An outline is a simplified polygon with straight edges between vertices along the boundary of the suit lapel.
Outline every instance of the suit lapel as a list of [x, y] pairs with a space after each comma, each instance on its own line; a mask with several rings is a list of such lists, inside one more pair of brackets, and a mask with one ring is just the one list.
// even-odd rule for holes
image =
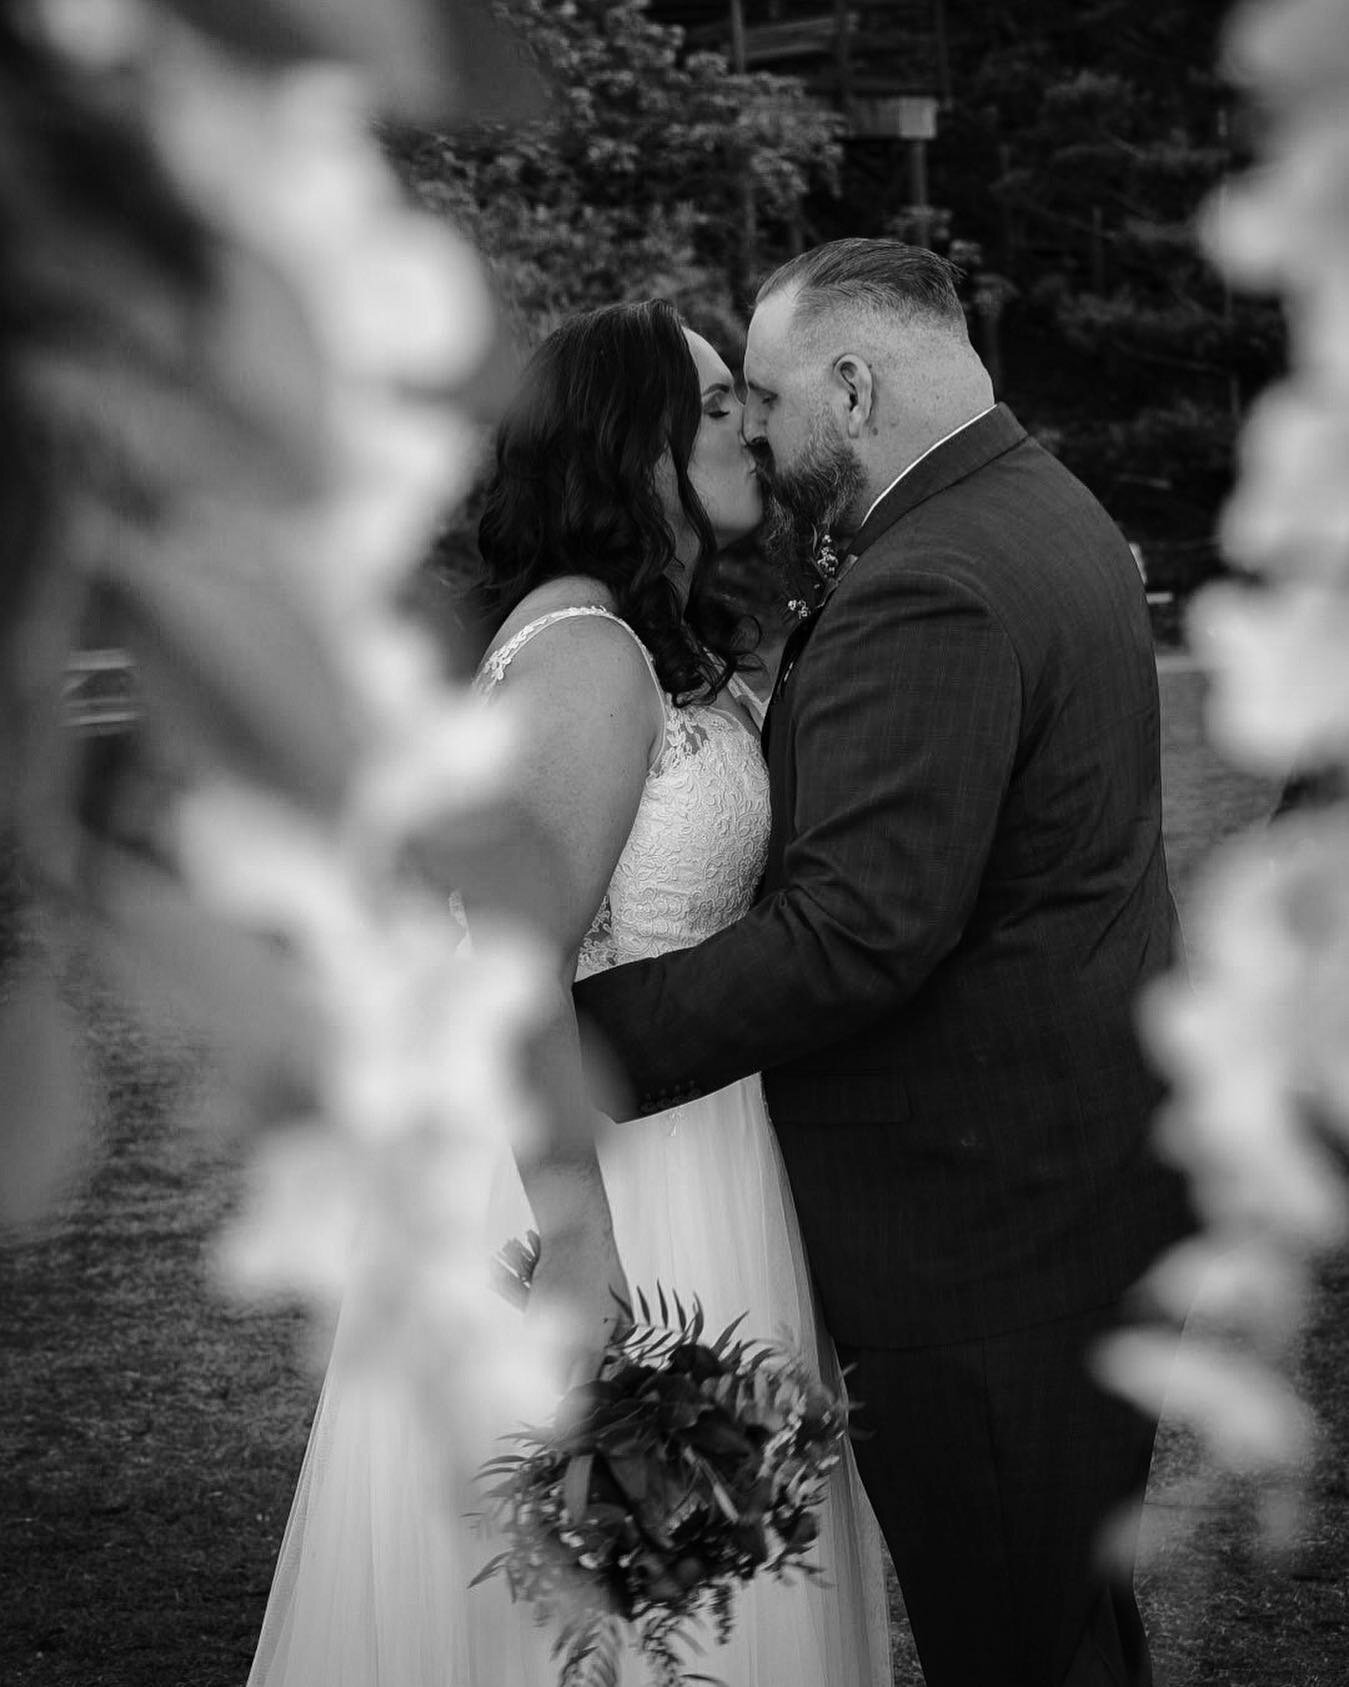
[[999, 404], [920, 459], [890, 490], [875, 507], [849, 545], [845, 560], [859, 558], [879, 537], [914, 508], [982, 468], [1028, 438], [1025, 431], [1005, 404]]
[[777, 677], [761, 729], [761, 744], [767, 757], [775, 715], [780, 709], [784, 688], [817, 623], [842, 579], [867, 549], [906, 514], [926, 500], [972, 474], [1025, 440], [1028, 435], [1005, 404], [999, 404], [929, 453], [904, 474], [875, 507], [849, 545], [836, 578], [830, 582], [816, 610], [793, 629], [785, 643]]

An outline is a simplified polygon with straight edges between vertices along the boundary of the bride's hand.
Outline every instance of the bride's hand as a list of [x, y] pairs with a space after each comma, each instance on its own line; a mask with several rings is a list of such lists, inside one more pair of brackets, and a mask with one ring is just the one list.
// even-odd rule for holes
[[559, 1379], [564, 1389], [589, 1381], [598, 1373], [607, 1341], [625, 1322], [622, 1306], [631, 1303], [627, 1279], [611, 1230], [581, 1227], [544, 1239], [530, 1281], [526, 1318], [545, 1321], [557, 1332]]

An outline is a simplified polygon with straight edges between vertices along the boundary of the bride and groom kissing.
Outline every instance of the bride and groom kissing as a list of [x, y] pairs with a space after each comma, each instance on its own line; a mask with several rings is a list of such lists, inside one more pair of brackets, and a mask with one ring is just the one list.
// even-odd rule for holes
[[[559, 1095], [583, 1086], [578, 1022], [595, 1026], [631, 1082], [631, 1115], [503, 1158], [490, 1233], [541, 1233], [532, 1296], [571, 1311], [582, 1350], [599, 1348], [617, 1289], [658, 1282], [764, 1335], [786, 1327], [826, 1379], [846, 1366], [858, 1433], [837, 1473], [820, 1529], [820, 1581], [755, 1581], [737, 1601], [735, 1632], [705, 1666], [731, 1687], [874, 1687], [890, 1678], [880, 1536], [890, 1550], [928, 1687], [1133, 1687], [1152, 1678], [1129, 1568], [1097, 1557], [1100, 1525], [1144, 1493], [1156, 1424], [1094, 1385], [1086, 1359], [1138, 1277], [1189, 1225], [1182, 1187], [1147, 1149], [1160, 1087], [1135, 1041], [1137, 994], [1170, 963], [1174, 917], [1162, 847], [1158, 692], [1146, 604], [1130, 548], [1096, 500], [995, 401], [945, 261], [894, 241], [842, 240], [793, 258], [762, 285], [749, 328], [741, 389], [713, 348], [663, 303], [611, 306], [564, 323], [538, 350], [501, 432], [479, 540], [496, 627], [477, 685], [510, 696], [523, 731], [527, 801], [550, 855], [543, 923], [561, 960], [556, 1018], [538, 1067]], [[467, 1588], [483, 1553], [435, 1492], [435, 1449], [412, 1413], [396, 1422], [342, 1383], [335, 1359], [320, 1404], [249, 1683], [264, 1687], [552, 1687], [548, 1641], [497, 1587]], [[758, 528], [766, 550], [831, 535], [836, 560], [817, 606], [789, 633], [765, 716], [747, 683], [744, 627], [705, 583], [716, 554]]]

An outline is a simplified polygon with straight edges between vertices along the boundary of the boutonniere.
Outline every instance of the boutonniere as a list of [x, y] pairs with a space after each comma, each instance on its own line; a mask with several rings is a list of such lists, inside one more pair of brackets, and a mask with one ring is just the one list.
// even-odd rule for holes
[[815, 568], [825, 582], [832, 582], [836, 577], [840, 560], [831, 534], [826, 530], [818, 535], [812, 560]]
[[817, 577], [811, 589], [812, 603], [805, 597], [792, 597], [786, 606], [801, 620], [806, 619], [820, 607], [836, 580], [840, 562], [832, 535], [827, 530], [817, 534], [810, 560]]

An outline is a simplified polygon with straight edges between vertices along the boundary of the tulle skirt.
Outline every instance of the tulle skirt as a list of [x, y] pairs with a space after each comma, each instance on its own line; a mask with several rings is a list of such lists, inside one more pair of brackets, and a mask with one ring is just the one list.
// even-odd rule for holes
[[[275, 1575], [248, 1687], [556, 1687], [551, 1632], [536, 1625], [528, 1608], [512, 1605], [500, 1578], [469, 1589], [492, 1548], [466, 1513], [473, 1500], [444, 1491], [444, 1463], [421, 1414], [391, 1379], [347, 1370], [335, 1358], [325, 1381]], [[785, 1338], [804, 1350], [828, 1381], [839, 1382], [832, 1349], [817, 1327], [808, 1273], [785, 1174], [756, 1078], [661, 1115], [609, 1128], [600, 1153], [621, 1254], [633, 1289], [662, 1286], [701, 1301], [713, 1331], [745, 1312], [744, 1334]], [[824, 1581], [762, 1577], [736, 1596], [734, 1633], [724, 1646], [705, 1636], [706, 1652], [688, 1665], [735, 1687], [882, 1687], [890, 1681], [888, 1628], [880, 1537], [849, 1452], [835, 1474], [816, 1555]], [[503, 1158], [492, 1200], [493, 1235], [522, 1237], [533, 1221], [512, 1161]], [[628, 1659], [622, 1677], [624, 1687], [637, 1687], [648, 1678], [638, 1659]], [[503, 1302], [503, 1318], [519, 1316]]]

